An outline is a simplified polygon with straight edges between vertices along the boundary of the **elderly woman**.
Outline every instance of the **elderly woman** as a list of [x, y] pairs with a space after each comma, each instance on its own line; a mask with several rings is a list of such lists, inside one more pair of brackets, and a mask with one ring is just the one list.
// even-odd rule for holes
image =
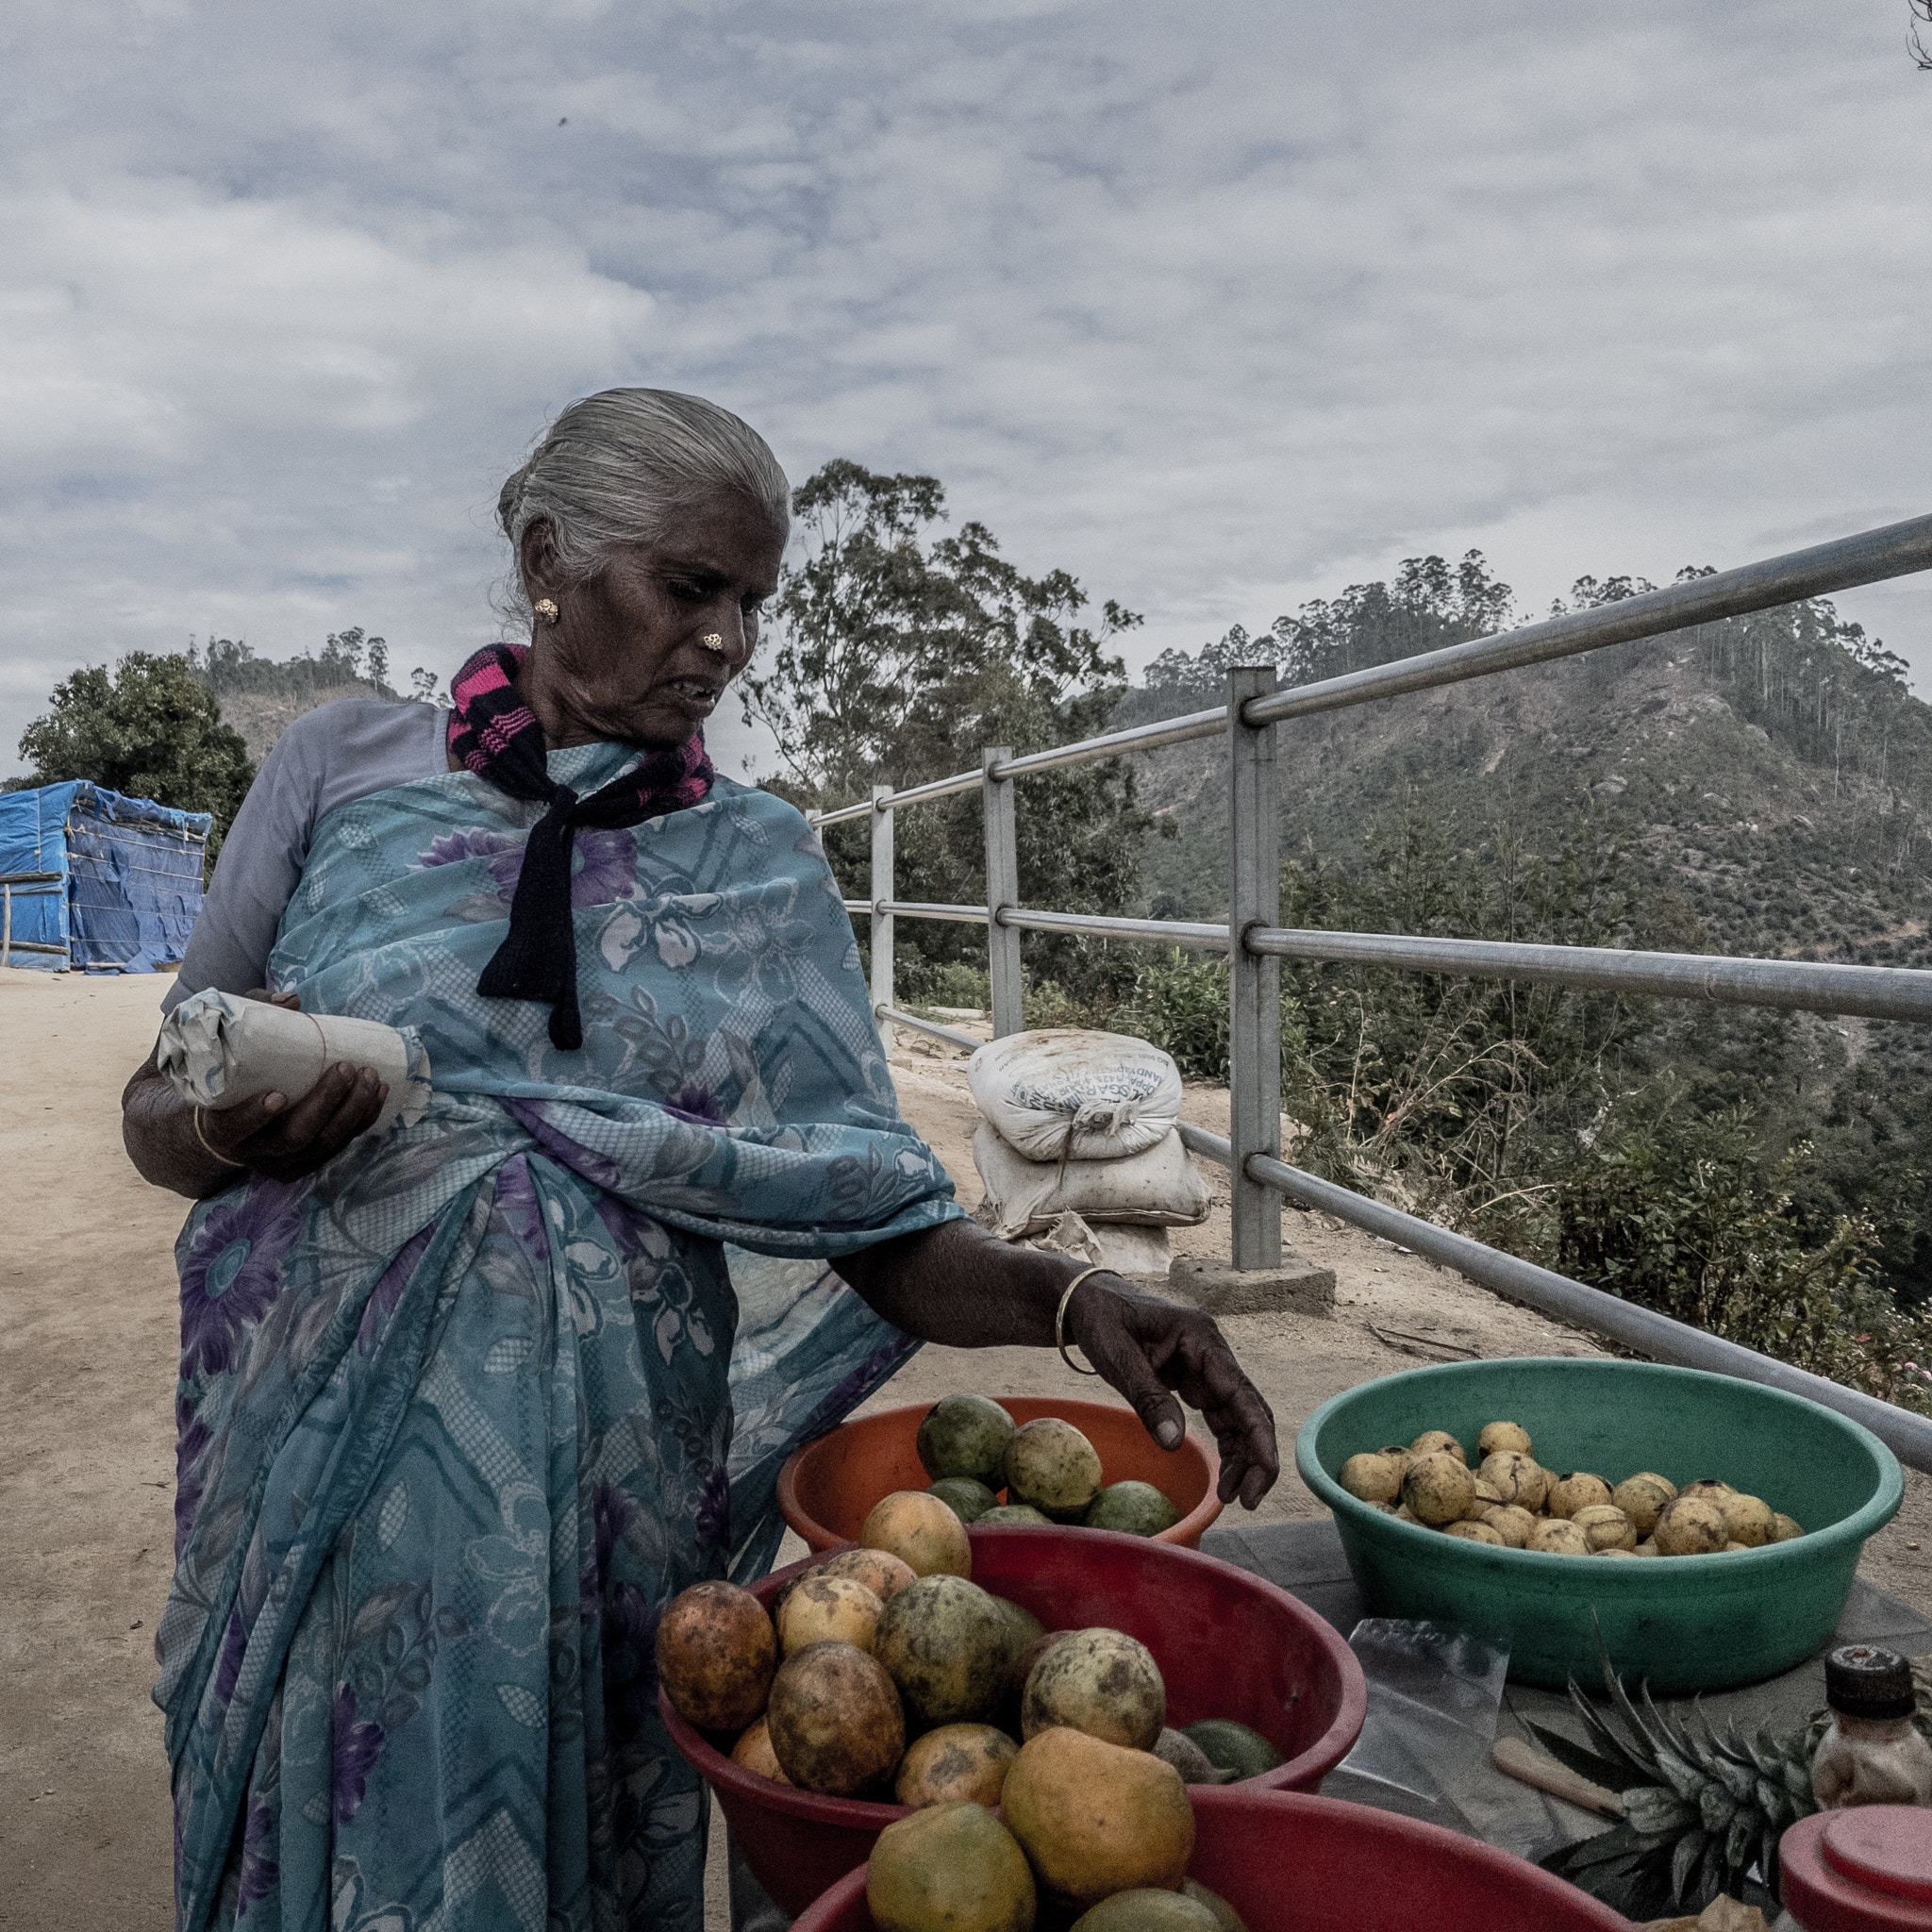
[[775, 1554], [774, 1474], [790, 1449], [845, 1416], [919, 1345], [1075, 1342], [1168, 1447], [1181, 1440], [1179, 1395], [1204, 1411], [1223, 1450], [1222, 1496], [1254, 1506], [1277, 1474], [1272, 1419], [1208, 1320], [1140, 1296], [1124, 1280], [999, 1243], [964, 1218], [940, 1164], [899, 1114], [847, 920], [817, 839], [791, 807], [712, 772], [701, 727], [752, 653], [788, 536], [788, 483], [761, 438], [710, 403], [626, 389], [567, 408], [500, 497], [532, 641], [483, 649], [455, 679], [451, 710], [352, 700], [304, 716], [283, 735], [236, 821], [170, 1005], [208, 985], [416, 1029], [432, 1063], [435, 1097], [418, 1124], [371, 1135], [386, 1095], [370, 1075], [339, 1066], [294, 1103], [274, 1092], [219, 1113], [184, 1107], [149, 1060], [125, 1091], [125, 1141], [142, 1174], [197, 1201], [182, 1233], [176, 1574], [157, 1643], [175, 1807], [178, 1923], [394, 1931], [699, 1926], [705, 1806], [656, 1714], [652, 1639], [664, 1605], [700, 1578], [760, 1574]]

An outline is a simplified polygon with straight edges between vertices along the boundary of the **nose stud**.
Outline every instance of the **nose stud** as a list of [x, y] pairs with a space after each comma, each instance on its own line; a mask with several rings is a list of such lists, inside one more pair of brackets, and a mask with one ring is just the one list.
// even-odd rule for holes
[[725, 650], [724, 641], [720, 633], [704, 634], [700, 640], [701, 645], [712, 654], [723, 655]]

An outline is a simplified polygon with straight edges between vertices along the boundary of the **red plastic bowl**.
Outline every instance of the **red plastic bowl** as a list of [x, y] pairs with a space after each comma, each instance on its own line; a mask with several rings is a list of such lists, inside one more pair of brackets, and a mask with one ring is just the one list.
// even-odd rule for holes
[[[1288, 1761], [1242, 1787], [1312, 1790], [1352, 1747], [1365, 1719], [1366, 1692], [1360, 1667], [1341, 1638], [1320, 1617], [1278, 1587], [1215, 1558], [1139, 1537], [1063, 1526], [971, 1528], [974, 1581], [1030, 1610], [1050, 1629], [1110, 1625], [1144, 1641], [1159, 1662], [1168, 1691], [1170, 1724], [1179, 1726], [1210, 1716], [1237, 1719], [1268, 1737]], [[879, 1830], [907, 1812], [899, 1805], [818, 1796], [744, 1771], [728, 1757], [732, 1738], [700, 1733], [678, 1717], [660, 1690], [659, 1708], [675, 1745], [714, 1789], [734, 1842], [767, 1892], [792, 1916], [867, 1857]], [[808, 1559], [764, 1578], [754, 1591], [767, 1604]]]
[[[924, 1403], [901, 1406], [841, 1424], [793, 1453], [780, 1472], [776, 1498], [789, 1525], [814, 1550], [832, 1550], [858, 1538], [872, 1506], [892, 1491], [925, 1489], [931, 1480], [916, 1454], [916, 1431], [933, 1405]], [[1068, 1398], [999, 1397], [998, 1402], [1020, 1424], [1049, 1416], [1064, 1419], [1086, 1434], [1100, 1457], [1106, 1483], [1133, 1479], [1153, 1483], [1182, 1513], [1182, 1519], [1155, 1540], [1194, 1548], [1223, 1509], [1215, 1491], [1220, 1467], [1215, 1452], [1188, 1435], [1174, 1451], [1164, 1451], [1147, 1433], [1135, 1411], [1124, 1406]]]
[[[1448, 1830], [1368, 1807], [1294, 1791], [1258, 1791], [1248, 1788], [1191, 1788], [1198, 1834], [1190, 1874], [1224, 1897], [1253, 1932], [1633, 1932], [1624, 1917], [1535, 1865]], [[792, 1932], [874, 1932], [862, 1868], [847, 1874], [797, 1920]]]

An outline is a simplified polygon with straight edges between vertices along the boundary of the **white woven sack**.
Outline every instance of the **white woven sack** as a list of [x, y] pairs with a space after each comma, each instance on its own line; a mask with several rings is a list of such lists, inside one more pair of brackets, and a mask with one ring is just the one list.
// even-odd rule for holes
[[1176, 1135], [1171, 1132], [1152, 1147], [1121, 1159], [1031, 1162], [1017, 1153], [985, 1122], [974, 1131], [973, 1154], [986, 1190], [986, 1201], [974, 1217], [1005, 1240], [1044, 1232], [1061, 1215], [1072, 1211], [1095, 1227], [1112, 1223], [1164, 1226], [1198, 1224], [1208, 1217], [1211, 1194]]
[[977, 1048], [967, 1064], [971, 1091], [982, 1115], [1012, 1148], [1032, 1160], [1107, 1160], [1141, 1153], [1168, 1136], [1178, 1118], [1184, 1091], [1173, 1058], [1141, 1039], [1100, 1031], [1064, 1028], [1028, 1031], [996, 1040]]

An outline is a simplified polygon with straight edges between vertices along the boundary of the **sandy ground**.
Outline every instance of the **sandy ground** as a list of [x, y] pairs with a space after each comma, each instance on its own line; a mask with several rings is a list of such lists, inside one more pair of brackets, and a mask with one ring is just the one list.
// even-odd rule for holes
[[[152, 1632], [165, 1595], [171, 1558], [175, 1331], [171, 1251], [183, 1205], [140, 1181], [119, 1144], [118, 1091], [152, 1043], [162, 980], [68, 978], [0, 969], [0, 1025], [8, 1105], [0, 1123], [0, 1415], [7, 1419], [0, 1475], [0, 1927], [164, 1932], [171, 1924], [169, 1809], [158, 1714], [150, 1702]], [[1307, 1414], [1332, 1393], [1373, 1376], [1454, 1356], [1595, 1352], [1592, 1341], [1322, 1216], [1289, 1214], [1287, 1241], [1338, 1272], [1335, 1319], [1250, 1316], [1224, 1324], [1240, 1356], [1274, 1407], [1285, 1447]], [[1042, 1351], [925, 1349], [881, 1392], [880, 1405], [925, 1399], [962, 1386], [992, 1392], [1093, 1392]], [[974, 1201], [978, 1187], [968, 1148], [974, 1116], [959, 1055], [908, 1036], [893, 1057], [905, 1106]], [[1932, 1482], [1908, 1472], [1905, 1510], [1868, 1548], [1864, 1574], [1932, 1615]], [[1226, 1254], [1225, 1186], [1206, 1167], [1219, 1198], [1213, 1218], [1175, 1239], [1177, 1253]], [[1291, 1471], [1261, 1507], [1261, 1521], [1315, 1515], [1318, 1509]], [[1226, 1094], [1207, 1088], [1189, 1093], [1189, 1118], [1224, 1132]], [[711, 1924], [722, 1926], [722, 1898], [713, 1885]]]

